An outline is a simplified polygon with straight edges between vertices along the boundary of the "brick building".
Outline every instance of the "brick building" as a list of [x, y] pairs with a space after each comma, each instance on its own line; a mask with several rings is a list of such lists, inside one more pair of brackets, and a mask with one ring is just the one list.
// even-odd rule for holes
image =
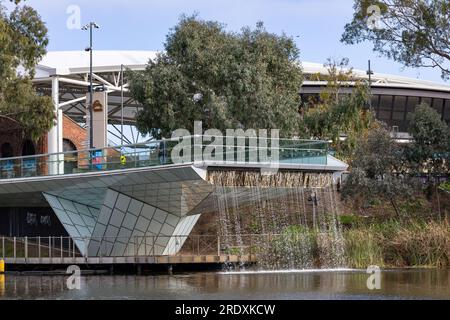
[[[20, 127], [17, 123], [7, 119], [0, 119], [0, 158], [5, 158], [48, 153], [47, 135], [45, 135], [36, 141], [31, 140]], [[63, 117], [63, 145], [64, 151], [80, 150], [85, 149], [85, 145], [87, 140], [87, 131], [65, 114]]]

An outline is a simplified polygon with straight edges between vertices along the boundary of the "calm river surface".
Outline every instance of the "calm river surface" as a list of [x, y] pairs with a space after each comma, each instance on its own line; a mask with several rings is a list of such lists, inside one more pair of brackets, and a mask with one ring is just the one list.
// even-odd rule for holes
[[368, 290], [366, 284], [369, 275], [362, 271], [288, 271], [268, 273], [223, 273], [219, 272], [197, 273], [189, 273], [169, 275], [128, 276], [84, 276], [81, 280], [81, 290], [68, 290], [66, 286], [67, 276], [30, 276], [10, 275], [0, 276], [0, 299], [189, 299], [376, 299], [450, 299], [450, 270], [415, 269], [413, 270], [397, 270], [381, 271], [381, 290]]

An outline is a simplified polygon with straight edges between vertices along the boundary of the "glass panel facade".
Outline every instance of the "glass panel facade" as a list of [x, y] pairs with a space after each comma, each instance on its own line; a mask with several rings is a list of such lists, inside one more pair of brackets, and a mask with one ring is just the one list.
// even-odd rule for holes
[[450, 125], [450, 99], [445, 101], [444, 114], [444, 119], [447, 123], [448, 124]]
[[407, 112], [414, 112], [415, 109], [420, 102], [420, 98], [418, 97], [408, 97], [407, 102]]
[[[397, 126], [400, 132], [408, 132], [408, 115], [416, 110], [414, 109], [421, 103], [426, 103], [438, 112], [443, 117], [441, 118], [450, 125], [450, 99], [435, 98], [411, 96], [407, 96], [379, 95], [377, 94], [372, 96], [371, 101], [371, 105], [376, 114], [377, 119], [386, 123], [390, 127]], [[308, 96], [314, 96], [310, 94], [311, 95], [302, 95], [303, 100]]]
[[380, 98], [380, 102], [379, 106], [378, 117], [379, 119], [384, 121], [389, 125], [391, 125], [391, 116], [392, 110], [393, 96], [389, 95], [382, 95]]
[[436, 110], [441, 117], [442, 120], [442, 111], [444, 99], [440, 99], [434, 98], [432, 104], [432, 108]]
[[422, 97], [421, 99], [421, 103], [424, 103], [428, 105], [429, 106], [433, 105], [432, 104], [432, 98]]
[[404, 120], [405, 111], [406, 103], [406, 97], [404, 96], [396, 96], [394, 101], [393, 112], [393, 119], [396, 120]]

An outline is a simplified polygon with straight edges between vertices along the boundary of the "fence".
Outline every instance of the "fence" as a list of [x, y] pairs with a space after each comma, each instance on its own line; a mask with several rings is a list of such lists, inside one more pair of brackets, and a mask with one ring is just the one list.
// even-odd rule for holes
[[[58, 237], [0, 237], [0, 258], [15, 259], [69, 258], [106, 257], [143, 257], [166, 256], [219, 256], [230, 255], [237, 256], [258, 254], [260, 247], [269, 244], [278, 235], [270, 234], [265, 235], [257, 234], [233, 235], [226, 236], [206, 235], [172, 236], [151, 236], [124, 238], [119, 237], [111, 238], [98, 238], [94, 237], [84, 238]], [[94, 242], [98, 243], [95, 254], [91, 254], [90, 245]], [[171, 251], [166, 249], [171, 245], [175, 247], [177, 243], [181, 246]], [[85, 245], [85, 255], [78, 249]], [[124, 248], [119, 252], [113, 248]], [[162, 249], [165, 245], [166, 250]]]

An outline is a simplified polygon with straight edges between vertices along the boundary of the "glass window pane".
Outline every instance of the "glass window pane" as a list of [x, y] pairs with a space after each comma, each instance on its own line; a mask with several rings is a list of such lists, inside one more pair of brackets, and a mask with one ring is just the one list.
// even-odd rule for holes
[[378, 118], [381, 120], [389, 120], [391, 115], [391, 111], [380, 110], [378, 114]]
[[422, 97], [421, 100], [421, 104], [425, 103], [426, 104], [429, 106], [431, 106], [431, 98], [426, 97]]
[[442, 111], [443, 99], [434, 98], [433, 101], [433, 103], [432, 108], [436, 110], [441, 117], [442, 117]]
[[445, 102], [444, 115], [444, 120], [450, 121], [450, 100], [446, 100]]
[[371, 105], [374, 110], [377, 110], [378, 109], [378, 105], [379, 97], [378, 95], [373, 95], [371, 99]]
[[414, 112], [415, 109], [418, 104], [419, 106], [419, 97], [408, 97], [407, 106], [407, 112]]
[[404, 118], [404, 112], [398, 112], [394, 111], [393, 114], [393, 119], [396, 120], [403, 120]]
[[396, 96], [394, 102], [394, 111], [400, 112], [404, 112], [405, 108], [406, 101], [406, 97], [404, 96]]
[[380, 101], [380, 110], [389, 110], [389, 112], [392, 108], [392, 96], [382, 95]]

